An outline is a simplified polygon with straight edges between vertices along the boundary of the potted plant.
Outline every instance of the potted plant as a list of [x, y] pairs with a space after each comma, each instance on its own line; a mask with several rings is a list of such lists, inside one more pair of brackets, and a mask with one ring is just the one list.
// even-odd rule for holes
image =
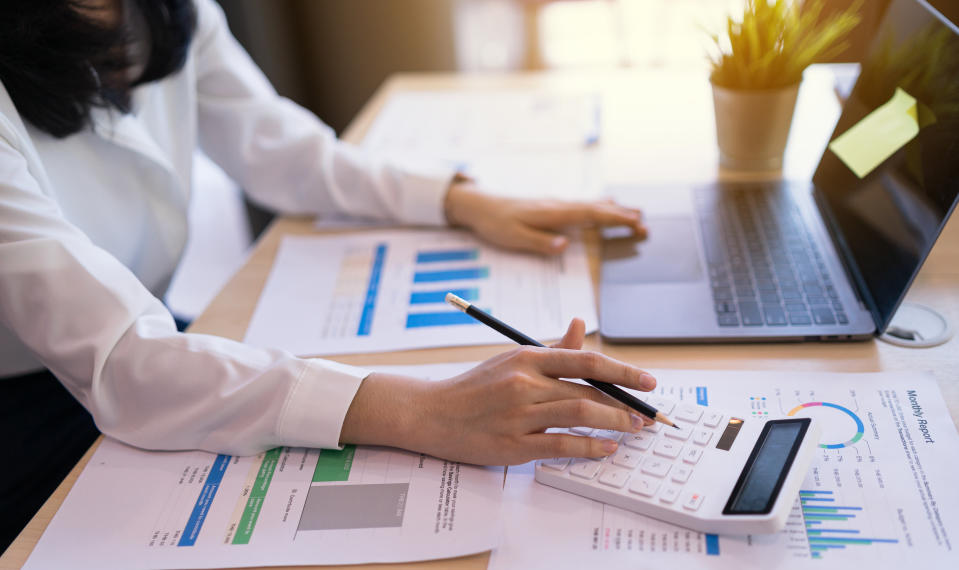
[[846, 10], [827, 16], [823, 14], [824, 0], [746, 0], [741, 20], [727, 17], [725, 35], [710, 34], [716, 48], [710, 58], [715, 117], [721, 165], [735, 169], [777, 169], [781, 166], [802, 73], [810, 64], [832, 58], [847, 48], [846, 35], [861, 21], [858, 12], [862, 0], [857, 0]]

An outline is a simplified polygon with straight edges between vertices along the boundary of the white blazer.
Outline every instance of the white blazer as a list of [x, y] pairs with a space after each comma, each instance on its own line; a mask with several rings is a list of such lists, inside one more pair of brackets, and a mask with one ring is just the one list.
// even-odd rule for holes
[[211, 0], [197, 0], [198, 26], [184, 69], [169, 78], [135, 89], [132, 114], [94, 109], [93, 128], [58, 140], [23, 122], [6, 91], [0, 85], [0, 378], [48, 367], [92, 414], [100, 431], [136, 446], [155, 449], [201, 449], [246, 455], [279, 445], [337, 447], [344, 416], [366, 371], [328, 361], [300, 359], [279, 350], [262, 350], [214, 336], [177, 333], [172, 317], [160, 301], [186, 243], [192, 159], [198, 145], [258, 202], [283, 213], [336, 213], [387, 218], [410, 224], [443, 224], [442, 200], [453, 172], [445, 167], [415, 170], [373, 159], [336, 140], [333, 131], [312, 114], [278, 95], [228, 31], [221, 9]]

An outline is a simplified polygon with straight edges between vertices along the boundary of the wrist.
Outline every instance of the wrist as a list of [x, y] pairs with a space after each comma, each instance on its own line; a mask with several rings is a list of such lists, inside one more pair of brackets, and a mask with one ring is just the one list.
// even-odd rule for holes
[[418, 450], [423, 446], [421, 441], [425, 427], [427, 381], [391, 374], [371, 373], [362, 383], [347, 413], [341, 433], [340, 443], [379, 445]]
[[470, 217], [468, 213], [472, 206], [480, 198], [480, 193], [475, 189], [475, 185], [472, 179], [458, 172], [451, 181], [444, 200], [444, 213], [447, 223], [452, 227], [470, 227], [469, 223]]

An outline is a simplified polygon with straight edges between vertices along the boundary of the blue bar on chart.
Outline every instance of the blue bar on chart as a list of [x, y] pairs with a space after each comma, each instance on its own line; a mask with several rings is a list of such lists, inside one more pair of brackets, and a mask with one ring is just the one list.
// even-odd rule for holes
[[232, 456], [220, 454], [216, 457], [192, 511], [178, 544], [181, 547], [194, 545], [204, 522], [230, 460]]
[[704, 386], [696, 386], [696, 394], [697, 404], [703, 406], [708, 406], [708, 401], [707, 388]]
[[414, 275], [413, 283], [424, 283], [463, 280], [469, 280], [484, 279], [489, 277], [489, 267], [475, 267], [430, 271], [417, 271]]
[[461, 250], [449, 250], [427, 251], [422, 251], [417, 254], [416, 263], [426, 263], [456, 261], [465, 261], [479, 259], [479, 249], [463, 249]]
[[441, 312], [415, 313], [407, 314], [406, 329], [415, 328], [439, 326], [462, 325], [479, 324], [478, 321], [467, 314], [459, 311], [445, 311]]
[[462, 289], [445, 289], [433, 291], [415, 291], [411, 293], [410, 304], [444, 303], [446, 294], [451, 293], [467, 301], [477, 301], [479, 298], [479, 288], [464, 288]]
[[719, 540], [719, 536], [715, 534], [706, 534], [705, 537], [706, 554], [709, 555], [718, 556], [720, 553]]
[[387, 247], [386, 244], [378, 244], [375, 251], [371, 269], [367, 291], [365, 298], [357, 333], [358, 336], [368, 336], [371, 329], [376, 300], [379, 290], [380, 281]]

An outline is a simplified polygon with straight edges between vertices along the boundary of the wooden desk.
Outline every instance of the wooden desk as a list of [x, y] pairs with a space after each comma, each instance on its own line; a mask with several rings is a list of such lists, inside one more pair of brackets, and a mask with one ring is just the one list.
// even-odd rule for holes
[[[708, 87], [703, 76], [680, 73], [606, 72], [574, 75], [553, 73], [479, 77], [452, 75], [397, 75], [387, 81], [358, 115], [342, 138], [358, 143], [387, 99], [398, 92], [415, 90], [550, 89], [603, 91], [604, 119], [601, 147], [606, 177], [612, 184], [638, 180], [665, 183], [690, 179], [739, 178], [738, 174], [718, 171]], [[711, 345], [610, 345], [591, 334], [585, 346], [649, 368], [730, 369], [859, 372], [931, 370], [936, 376], [955, 423], [959, 417], [959, 336], [933, 349], [908, 349], [876, 341], [856, 343], [806, 343]], [[234, 276], [190, 330], [242, 340], [283, 235], [313, 233], [312, 219], [280, 219], [275, 222], [258, 242], [245, 266]], [[802, 90], [784, 167], [785, 177], [810, 178], [839, 113], [828, 76], [819, 70], [809, 75]], [[908, 300], [932, 306], [954, 323], [959, 323], [959, 215], [953, 217], [909, 293]], [[482, 360], [513, 345], [447, 348], [336, 357], [338, 361], [354, 365], [405, 364]], [[0, 559], [0, 570], [21, 567], [97, 445], [93, 446]], [[430, 568], [481, 568], [487, 565], [488, 554], [428, 563]], [[594, 281], [598, 275], [596, 235], [588, 235]], [[397, 567], [424, 567], [421, 563]]]

